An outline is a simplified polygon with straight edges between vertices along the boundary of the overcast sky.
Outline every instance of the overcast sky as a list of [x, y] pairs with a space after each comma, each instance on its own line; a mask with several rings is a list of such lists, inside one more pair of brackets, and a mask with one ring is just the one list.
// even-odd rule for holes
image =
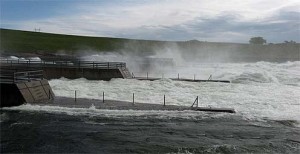
[[258, 36], [264, 37], [268, 42], [279, 43], [288, 40], [293, 40], [300, 43], [300, 0], [193, 0], [135, 0], [123, 1], [109, 0], [105, 1], [95, 0], [1, 0], [1, 28], [16, 29], [34, 31], [35, 28], [40, 28], [42, 32], [59, 33], [66, 34], [96, 36], [159, 40], [171, 40], [179, 41], [196, 39], [202, 41], [227, 42], [236, 42], [247, 43], [251, 37]]

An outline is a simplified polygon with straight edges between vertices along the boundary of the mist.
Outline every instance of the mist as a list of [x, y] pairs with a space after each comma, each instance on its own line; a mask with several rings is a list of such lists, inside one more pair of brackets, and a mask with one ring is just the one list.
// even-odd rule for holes
[[[242, 44], [226, 43], [228, 44], [220, 43], [214, 43], [194, 41], [180, 42], [166, 42], [162, 44], [140, 44], [137, 42], [134, 41], [125, 43], [123, 48], [115, 51], [98, 52], [91, 49], [84, 50], [77, 52], [81, 60], [105, 62], [125, 62], [128, 68], [135, 76], [144, 77], [148, 74], [150, 77], [173, 78], [190, 78], [207, 79], [210, 75], [215, 76], [222, 68], [222, 64], [227, 63], [252, 63], [262, 61], [276, 62], [297, 61], [297, 51], [288, 46], [276, 45], [256, 45]], [[202, 66], [209, 64], [215, 67], [205, 71]], [[297, 49], [300, 46], [296, 46]]]
[[[141, 46], [136, 46], [136, 42], [133, 43], [127, 43], [124, 48], [118, 51], [113, 51], [99, 52], [91, 50], [85, 50], [78, 52], [81, 60], [89, 61], [110, 62], [125, 62], [129, 70], [136, 76], [140, 77], [144, 77], [148, 75], [150, 77], [173, 78], [190, 78], [207, 79], [210, 75], [214, 75], [220, 68], [221, 63], [234, 61], [230, 58], [236, 53], [234, 46], [229, 49], [216, 51], [211, 48], [207, 47], [200, 47], [194, 46], [186, 47], [174, 42], [169, 42], [162, 45], [151, 46], [150, 51], [144, 52]], [[215, 64], [215, 68], [208, 70], [203, 70], [201, 66], [208, 63]]]

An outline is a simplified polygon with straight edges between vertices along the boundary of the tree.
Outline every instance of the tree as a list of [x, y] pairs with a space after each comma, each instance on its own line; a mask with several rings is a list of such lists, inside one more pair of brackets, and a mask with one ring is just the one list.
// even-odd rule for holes
[[290, 41], [284, 41], [285, 44], [296, 44], [296, 42], [292, 40]]
[[262, 38], [264, 37], [252, 37], [249, 41], [250, 44], [264, 44], [268, 42], [264, 39]]

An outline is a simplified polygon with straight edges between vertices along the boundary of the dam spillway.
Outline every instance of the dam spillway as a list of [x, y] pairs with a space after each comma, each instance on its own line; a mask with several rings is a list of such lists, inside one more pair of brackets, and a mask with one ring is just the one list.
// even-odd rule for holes
[[0, 83], [0, 94], [1, 100], [0, 107], [15, 106], [20, 105], [24, 103], [44, 103], [49, 102], [53, 100], [55, 96], [47, 80], [43, 78], [43, 71], [41, 70], [30, 71], [18, 72], [15, 70], [9, 69], [5, 69], [1, 68]]
[[63, 77], [71, 79], [81, 78], [85, 78], [89, 80], [109, 80], [113, 78], [130, 78], [132, 77], [129, 71], [126, 66], [126, 63], [120, 62], [105, 62], [83, 61], [76, 60], [72, 61], [61, 60], [45, 61], [39, 61], [23, 60], [17, 59], [19, 60], [15, 60], [1, 59], [1, 68], [23, 71], [24, 70], [43, 70], [43, 74], [46, 79], [55, 79]]

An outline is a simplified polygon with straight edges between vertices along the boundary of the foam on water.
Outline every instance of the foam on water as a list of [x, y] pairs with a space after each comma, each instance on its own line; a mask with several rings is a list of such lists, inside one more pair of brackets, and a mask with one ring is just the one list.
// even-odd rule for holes
[[[166, 104], [190, 106], [198, 95], [199, 101], [200, 106], [224, 107], [233, 108], [237, 111], [237, 114], [241, 115], [247, 119], [259, 119], [288, 120], [295, 120], [300, 121], [300, 62], [275, 63], [263, 62], [257, 63], [242, 63], [206, 64], [195, 64], [189, 67], [180, 69], [180, 66], [177, 70], [182, 73], [200, 72], [204, 77], [212, 73], [213, 79], [232, 80], [231, 84], [223, 83], [202, 83], [173, 81], [169, 79], [163, 79], [155, 81], [140, 81], [132, 79], [113, 79], [110, 81], [94, 81], [83, 79], [68, 80], [64, 78], [51, 80], [50, 84], [53, 89], [56, 96], [74, 97], [74, 91], [77, 90], [77, 97], [82, 98], [87, 98], [102, 99], [102, 92], [105, 92], [105, 99], [128, 101], [132, 101], [132, 93], [135, 93], [135, 102], [161, 104], [163, 103], [163, 95], [166, 95]], [[85, 114], [89, 114], [98, 109], [83, 109]], [[40, 109], [45, 107], [31, 106], [22, 106], [17, 108], [35, 108]], [[127, 114], [135, 114], [148, 113], [150, 112], [131, 111]], [[57, 108], [49, 106], [48, 110], [56, 110]], [[62, 112], [67, 109], [58, 107]], [[196, 76], [201, 79], [201, 74]], [[126, 115], [125, 112], [119, 115]], [[158, 112], [161, 114], [165, 112]]]
[[231, 114], [224, 113], [214, 114], [200, 112], [194, 111], [171, 111], [149, 110], [145, 111], [133, 110], [114, 110], [100, 109], [96, 109], [94, 105], [93, 105], [89, 108], [74, 108], [55, 106], [38, 105], [24, 104], [24, 105], [12, 107], [6, 107], [2, 109], [7, 110], [18, 110], [25, 111], [44, 112], [60, 114], [65, 114], [75, 116], [91, 116], [91, 117], [95, 116], [108, 117], [115, 118], [130, 117], [135, 118], [133, 117], [145, 118], [145, 119], [149, 118], [166, 119], [170, 119], [174, 118], [179, 119], [201, 119], [215, 117], [213, 118], [231, 116]]

